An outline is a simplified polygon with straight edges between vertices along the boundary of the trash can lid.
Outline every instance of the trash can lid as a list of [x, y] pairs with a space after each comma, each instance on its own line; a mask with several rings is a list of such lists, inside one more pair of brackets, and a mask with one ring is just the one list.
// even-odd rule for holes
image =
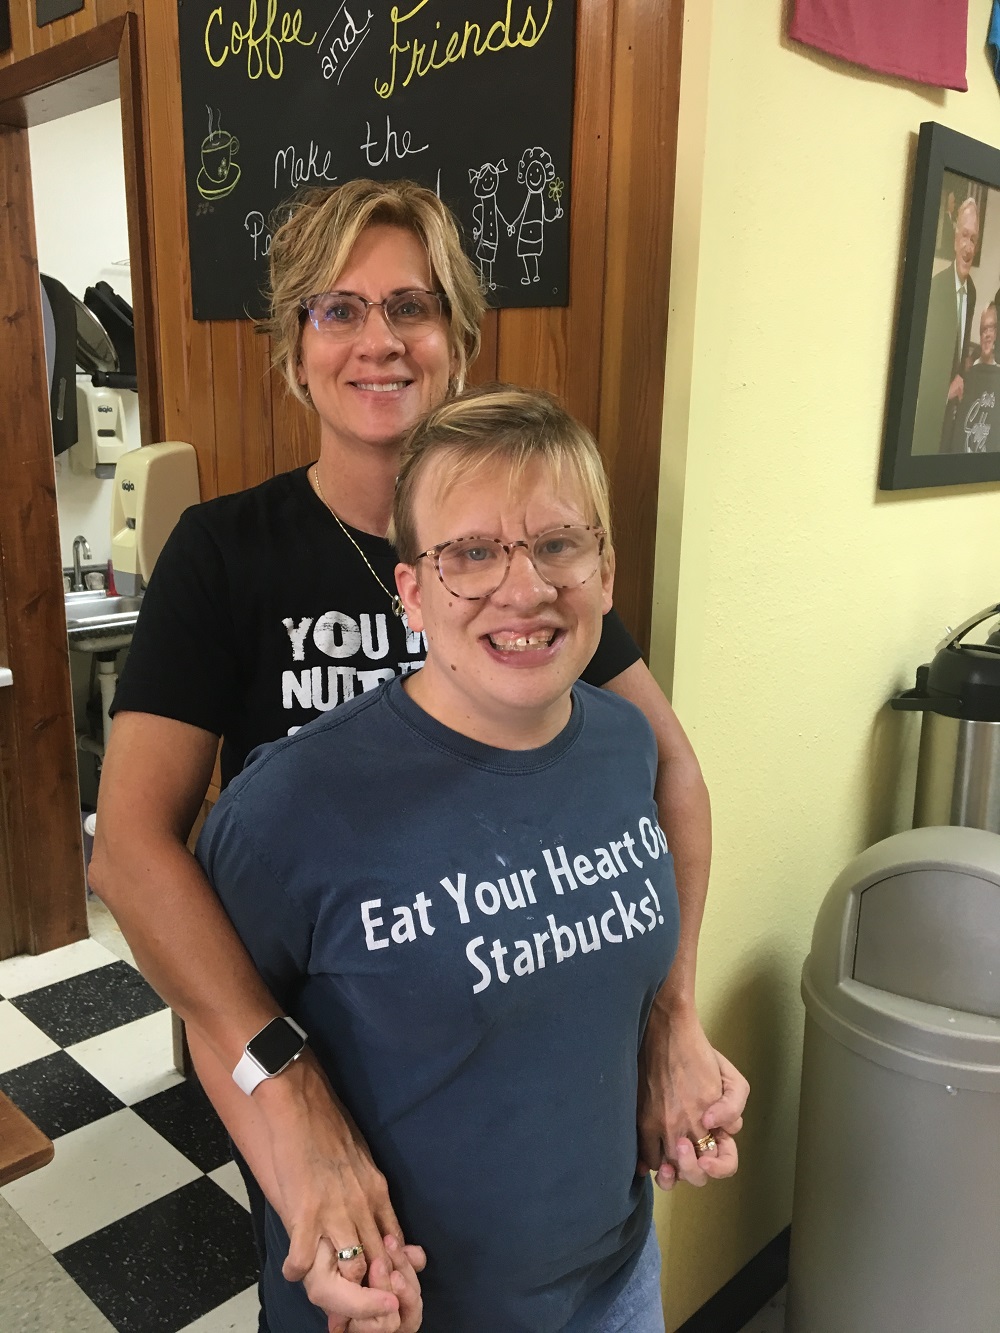
[[936, 1081], [982, 1087], [986, 1075], [991, 1086], [1000, 1086], [1000, 835], [980, 829], [952, 826], [912, 829], [873, 845], [848, 865], [827, 893], [815, 923], [811, 950], [803, 968], [802, 989], [807, 1011], [842, 1041], [871, 1058]]
[[905, 865], [868, 885], [859, 895], [856, 940], [852, 974], [855, 980], [878, 989], [931, 1004], [1000, 1019], [1000, 883], [968, 867]]

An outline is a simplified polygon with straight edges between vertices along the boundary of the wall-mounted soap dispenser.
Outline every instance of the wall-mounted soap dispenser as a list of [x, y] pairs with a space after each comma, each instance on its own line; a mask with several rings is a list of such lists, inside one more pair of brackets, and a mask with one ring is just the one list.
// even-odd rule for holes
[[68, 451], [71, 468], [77, 474], [92, 474], [105, 479], [113, 478], [117, 462], [126, 451], [125, 426], [122, 391], [78, 379], [76, 387], [78, 440]]
[[116, 468], [111, 520], [112, 557], [115, 585], [119, 594], [137, 596], [149, 579], [162, 547], [184, 509], [200, 501], [200, 493], [195, 450], [189, 443], [163, 442], [127, 452], [120, 458]]

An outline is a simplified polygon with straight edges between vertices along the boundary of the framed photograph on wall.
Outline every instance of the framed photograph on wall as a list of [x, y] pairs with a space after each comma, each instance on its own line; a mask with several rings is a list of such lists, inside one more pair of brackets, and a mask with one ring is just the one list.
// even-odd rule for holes
[[1000, 304], [1000, 151], [931, 121], [920, 126], [879, 486], [886, 490], [1000, 481], [1000, 349], [997, 345], [997, 309]]

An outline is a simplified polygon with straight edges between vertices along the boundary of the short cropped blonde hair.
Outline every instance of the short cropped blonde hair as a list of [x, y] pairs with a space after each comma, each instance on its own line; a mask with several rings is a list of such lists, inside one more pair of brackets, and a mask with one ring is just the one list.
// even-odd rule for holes
[[448, 485], [467, 479], [482, 467], [501, 461], [509, 465], [511, 483], [514, 487], [534, 460], [543, 460], [558, 482], [565, 474], [579, 484], [595, 522], [606, 534], [603, 559], [606, 564], [611, 554], [611, 520], [608, 481], [595, 438], [548, 393], [500, 384], [468, 390], [431, 411], [413, 427], [403, 446], [394, 499], [393, 514], [389, 535], [402, 562], [412, 564], [420, 553], [413, 509], [418, 480], [433, 459], [443, 455], [449, 462]]
[[434, 280], [445, 294], [451, 348], [457, 367], [452, 388], [461, 391], [467, 370], [480, 348], [480, 325], [486, 306], [476, 269], [464, 251], [454, 216], [433, 192], [410, 181], [380, 182], [359, 178], [331, 188], [306, 190], [278, 211], [284, 219], [273, 233], [270, 251], [270, 318], [263, 326], [273, 339], [273, 361], [282, 371], [292, 394], [306, 405], [309, 401], [297, 377], [305, 312], [302, 303], [315, 294], [332, 289], [360, 235], [370, 226], [389, 225], [412, 231], [426, 248]]

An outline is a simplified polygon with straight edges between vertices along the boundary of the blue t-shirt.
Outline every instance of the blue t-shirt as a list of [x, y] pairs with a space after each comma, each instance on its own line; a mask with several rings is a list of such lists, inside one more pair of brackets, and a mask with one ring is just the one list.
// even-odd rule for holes
[[[421, 1280], [427, 1333], [540, 1333], [591, 1328], [625, 1283], [647, 1231], [652, 1207], [648, 1184], [636, 1176], [637, 1055], [652, 1001], [667, 974], [677, 943], [678, 911], [671, 859], [653, 805], [656, 743], [642, 714], [612, 694], [578, 683], [568, 726], [544, 748], [516, 752], [488, 747], [440, 725], [411, 700], [397, 678], [258, 752], [217, 804], [202, 833], [197, 854], [267, 985], [305, 1030], [325, 1071], [366, 1137], [408, 1239], [425, 1246], [429, 1261]], [[288, 1241], [271, 1215], [265, 1293], [275, 1333], [326, 1328], [300, 1287], [279, 1276]]]

